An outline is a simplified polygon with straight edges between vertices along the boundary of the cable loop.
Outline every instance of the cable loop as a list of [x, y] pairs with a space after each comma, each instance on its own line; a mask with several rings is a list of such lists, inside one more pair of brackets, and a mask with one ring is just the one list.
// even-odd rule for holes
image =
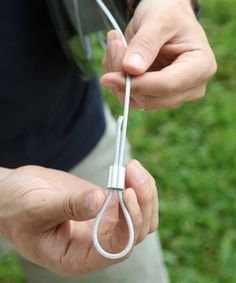
[[126, 247], [121, 251], [117, 253], [110, 253], [104, 250], [99, 242], [98, 237], [97, 238], [99, 226], [103, 216], [111, 201], [114, 193], [114, 189], [107, 189], [109, 190], [103, 205], [99, 212], [98, 213], [96, 218], [94, 222], [93, 231], [93, 242], [96, 249], [99, 253], [101, 255], [109, 259], [113, 260], [121, 258], [125, 256], [132, 250], [134, 239], [134, 231], [131, 218], [128, 212], [124, 203], [122, 195], [124, 193], [121, 191], [117, 191], [117, 195], [120, 203], [121, 208], [124, 214], [124, 216], [126, 220], [129, 234], [129, 238]]
[[[114, 164], [110, 167], [109, 171], [108, 186], [108, 193], [104, 202], [95, 219], [93, 227], [93, 232], [92, 237], [94, 246], [100, 255], [109, 259], [118, 259], [123, 257], [127, 255], [131, 250], [133, 246], [134, 242], [134, 229], [132, 221], [123, 199], [123, 193], [125, 189], [125, 167], [123, 167], [124, 152], [126, 139], [127, 125], [128, 121], [129, 107], [131, 87], [131, 78], [128, 73], [126, 76], [125, 98], [124, 105], [124, 110], [123, 115], [119, 117], [117, 121], [115, 153]], [[115, 191], [116, 191], [121, 209], [122, 209], [127, 224], [129, 236], [127, 244], [125, 248], [121, 251], [117, 253], [110, 253], [104, 250], [101, 246], [98, 239], [98, 232], [99, 226], [103, 216], [111, 201]], [[123, 34], [119, 26], [114, 18], [108, 9], [104, 4], [102, 0], [95, 0], [108, 19], [116, 30]], [[127, 48], [127, 44], [123, 35], [123, 43]]]

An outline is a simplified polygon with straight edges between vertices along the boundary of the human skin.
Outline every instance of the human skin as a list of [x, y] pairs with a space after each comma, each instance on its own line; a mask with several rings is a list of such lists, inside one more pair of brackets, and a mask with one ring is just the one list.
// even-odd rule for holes
[[128, 73], [132, 75], [132, 84], [131, 107], [142, 108], [149, 110], [157, 110], [165, 108], [174, 108], [180, 106], [183, 102], [195, 100], [204, 96], [207, 82], [213, 75], [217, 69], [215, 58], [204, 31], [194, 15], [190, 0], [142, 0], [138, 6], [126, 30], [125, 36], [128, 43], [128, 48], [126, 49], [123, 44], [121, 35], [115, 31], [109, 32], [107, 37], [108, 47], [103, 63], [104, 68], [106, 73], [101, 77], [101, 84], [107, 87], [117, 96], [122, 103], [124, 99], [125, 79], [124, 73]]
[[[0, 168], [0, 235], [11, 242], [21, 255], [30, 261], [46, 268], [58, 274], [70, 276], [76, 276], [97, 269], [106, 267], [126, 259], [130, 254], [119, 260], [109, 260], [99, 255], [92, 244], [92, 222], [104, 200], [105, 194], [102, 189], [93, 184], [65, 172], [34, 166], [25, 166], [12, 170]], [[148, 234], [156, 230], [158, 219], [158, 206], [157, 189], [153, 178], [138, 161], [133, 160], [126, 167], [126, 189], [123, 196], [134, 226], [135, 236], [135, 244], [143, 241]], [[99, 239], [103, 247], [110, 252], [118, 252], [125, 246], [128, 238], [128, 231], [124, 217], [119, 209], [117, 199], [114, 198], [101, 224], [99, 231]]]

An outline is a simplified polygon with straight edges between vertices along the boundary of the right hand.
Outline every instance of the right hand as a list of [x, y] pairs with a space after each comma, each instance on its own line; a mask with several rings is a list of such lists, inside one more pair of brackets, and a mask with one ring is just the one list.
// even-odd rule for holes
[[106, 55], [103, 61], [105, 72], [100, 81], [103, 86], [107, 86], [118, 98], [122, 105], [124, 101], [125, 85], [125, 78], [124, 73], [129, 73], [132, 77], [132, 87], [130, 101], [130, 106], [141, 109], [152, 110], [158, 110], [166, 108], [175, 108], [188, 101], [192, 101], [200, 98], [204, 96], [208, 80], [213, 76], [216, 71], [217, 65], [213, 52], [209, 44], [205, 33], [195, 16], [189, 0], [142, 0], [138, 6], [126, 29], [126, 37], [128, 44], [127, 50], [124, 46], [121, 34], [114, 30], [109, 32], [107, 40], [108, 44]]
[[[100, 256], [95, 249], [92, 242], [92, 222], [105, 198], [104, 192], [97, 186], [65, 172], [34, 166], [26, 166], [11, 170], [0, 170], [0, 234], [12, 243], [19, 252], [27, 259], [56, 273], [63, 275], [76, 276], [99, 268], [103, 268], [125, 259], [111, 261]], [[124, 199], [134, 225], [135, 235], [135, 244], [141, 241], [150, 233], [155, 231], [157, 226], [157, 191], [153, 177], [136, 161], [132, 161], [127, 165], [126, 184], [128, 188], [124, 193]], [[116, 252], [123, 248], [127, 241], [128, 232], [123, 215], [119, 213], [117, 201], [115, 199], [99, 229], [99, 239], [103, 247], [110, 252]]]

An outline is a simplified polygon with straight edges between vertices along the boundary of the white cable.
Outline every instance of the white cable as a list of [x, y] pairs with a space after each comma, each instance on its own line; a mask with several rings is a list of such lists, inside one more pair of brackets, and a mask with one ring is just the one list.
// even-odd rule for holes
[[[103, 205], [97, 215], [94, 222], [92, 238], [93, 238], [93, 243], [97, 251], [104, 257], [111, 259], [118, 259], [123, 257], [128, 254], [131, 250], [134, 244], [134, 229], [132, 221], [123, 199], [123, 192], [125, 188], [125, 169], [123, 166], [124, 152], [126, 139], [127, 125], [128, 121], [129, 107], [131, 87], [131, 78], [127, 73], [126, 78], [125, 96], [124, 107], [124, 111], [123, 116], [118, 117], [117, 124], [116, 143], [115, 152], [114, 165], [110, 167], [109, 177], [108, 184], [108, 193], [105, 200]], [[101, 246], [98, 239], [98, 233], [99, 225], [105, 212], [111, 201], [115, 190], [117, 193], [119, 202], [128, 226], [129, 238], [126, 247], [121, 251], [117, 253], [110, 253], [104, 250]], [[121, 29], [109, 10], [103, 2], [102, 0], [95, 0], [114, 28], [122, 34], [123, 34]], [[126, 48], [127, 44], [123, 35], [123, 37], [123, 42]]]

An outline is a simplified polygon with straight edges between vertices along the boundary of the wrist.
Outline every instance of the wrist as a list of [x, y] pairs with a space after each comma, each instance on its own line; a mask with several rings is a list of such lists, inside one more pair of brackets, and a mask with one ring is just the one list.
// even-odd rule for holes
[[[128, 1], [129, 13], [130, 17], [132, 17], [138, 5], [142, 0], [126, 0]], [[197, 18], [199, 17], [200, 11], [200, 5], [198, 0], [189, 0], [193, 9], [194, 12]]]

